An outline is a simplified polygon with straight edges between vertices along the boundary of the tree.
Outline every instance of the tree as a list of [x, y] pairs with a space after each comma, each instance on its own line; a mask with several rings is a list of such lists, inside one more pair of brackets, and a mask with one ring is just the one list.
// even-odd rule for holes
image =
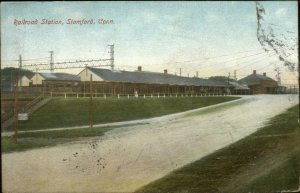
[[279, 26], [275, 24], [266, 22], [264, 19], [266, 12], [263, 6], [258, 2], [256, 2], [257, 27], [257, 38], [263, 49], [268, 52], [273, 50], [277, 55], [279, 60], [283, 62], [284, 66], [287, 66], [291, 72], [295, 70], [297, 64], [289, 59], [290, 56], [298, 52], [298, 38], [296, 37], [296, 33], [290, 30], [285, 30], [284, 26]]

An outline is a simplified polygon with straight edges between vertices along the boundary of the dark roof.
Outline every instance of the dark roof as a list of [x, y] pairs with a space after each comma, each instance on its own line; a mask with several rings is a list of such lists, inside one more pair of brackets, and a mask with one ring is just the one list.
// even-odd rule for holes
[[46, 80], [53, 80], [68, 81], [80, 81], [80, 77], [79, 77], [75, 75], [64, 73], [38, 73]]
[[260, 84], [262, 80], [267, 80], [276, 82], [276, 81], [269, 77], [263, 75], [257, 74], [250, 74], [252, 75], [248, 75], [248, 76], [243, 78], [238, 81], [239, 83], [243, 83], [249, 85], [256, 85]]
[[211, 80], [193, 77], [193, 78], [184, 77], [168, 74], [159, 73], [142, 71], [112, 71], [107, 69], [93, 68], [87, 68], [89, 69], [100, 77], [105, 81], [114, 82], [123, 82], [134, 83], [155, 84], [159, 84], [178, 85], [201, 86], [209, 86], [228, 87], [228, 86], [227, 82], [223, 81]]

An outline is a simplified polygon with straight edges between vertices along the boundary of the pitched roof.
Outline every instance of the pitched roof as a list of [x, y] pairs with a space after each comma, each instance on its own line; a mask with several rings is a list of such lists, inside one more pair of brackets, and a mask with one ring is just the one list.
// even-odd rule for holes
[[80, 78], [78, 76], [70, 74], [64, 73], [38, 73], [46, 80], [54, 80], [69, 81], [80, 81]]
[[236, 81], [229, 81], [229, 84], [233, 86], [235, 86], [233, 87], [237, 90], [246, 90], [251, 89], [249, 87], [240, 83]]
[[33, 78], [34, 74], [32, 75], [27, 76], [29, 75], [24, 75], [20, 77], [23, 78], [24, 77], [30, 80]]
[[257, 74], [250, 74], [252, 75], [248, 75], [248, 76], [243, 78], [238, 81], [239, 83], [243, 83], [249, 85], [256, 85], [260, 84], [262, 80], [276, 81], [269, 77], [263, 75]]
[[174, 85], [205, 86], [209, 86], [228, 87], [228, 86], [227, 82], [223, 81], [211, 80], [193, 77], [193, 78], [184, 77], [168, 74], [159, 73], [142, 71], [113, 71], [106, 69], [95, 68], [91, 68], [89, 67], [90, 70], [106, 81], [115, 82], [141, 83], [150, 84], [163, 84]]

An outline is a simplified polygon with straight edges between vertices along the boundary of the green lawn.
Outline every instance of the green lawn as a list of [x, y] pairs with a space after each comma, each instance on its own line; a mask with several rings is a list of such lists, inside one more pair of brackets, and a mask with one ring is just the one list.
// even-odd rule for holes
[[[149, 99], [111, 99], [93, 98], [93, 110], [94, 114], [93, 119], [95, 124], [141, 119], [155, 117], [202, 107], [237, 99], [239, 97], [187, 97], [183, 98], [171, 98]], [[63, 127], [89, 125], [89, 98], [82, 98], [78, 99], [75, 98], [71, 99], [55, 99], [51, 101], [43, 107], [29, 116], [29, 121], [19, 122], [19, 130], [28, 130]]]
[[163, 192], [278, 192], [281, 190], [296, 190], [299, 186], [299, 132], [297, 120], [299, 112], [298, 104], [286, 112], [271, 119], [268, 126], [261, 128], [256, 132], [249, 136], [233, 144], [188, 165], [176, 170], [168, 175], [149, 184], [141, 188], [136, 192], [156, 192], [154, 193]]

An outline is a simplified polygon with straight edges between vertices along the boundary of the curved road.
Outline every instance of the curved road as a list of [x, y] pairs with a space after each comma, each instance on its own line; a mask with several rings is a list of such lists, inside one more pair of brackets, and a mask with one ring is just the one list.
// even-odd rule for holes
[[161, 177], [176, 169], [201, 158], [252, 133], [265, 124], [268, 119], [283, 112], [290, 107], [298, 103], [298, 95], [257, 95], [253, 96], [245, 96], [241, 99], [226, 105], [219, 105], [210, 111], [200, 109], [196, 111], [183, 113], [171, 116], [146, 120], [146, 124], [117, 128], [105, 134], [104, 136], [78, 142], [64, 144], [53, 147], [36, 149], [22, 152], [2, 154], [2, 187], [4, 192], [128, 192], [133, 191], [148, 183]]

